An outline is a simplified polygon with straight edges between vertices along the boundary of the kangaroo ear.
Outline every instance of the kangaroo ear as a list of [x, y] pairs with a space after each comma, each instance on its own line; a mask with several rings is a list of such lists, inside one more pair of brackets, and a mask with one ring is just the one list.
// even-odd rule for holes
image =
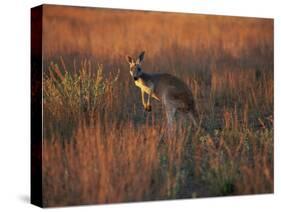
[[129, 64], [133, 62], [133, 61], [132, 57], [128, 56], [126, 56], [126, 59]]
[[141, 63], [143, 61], [145, 52], [144, 50], [143, 53], [142, 51], [137, 60], [138, 63]]

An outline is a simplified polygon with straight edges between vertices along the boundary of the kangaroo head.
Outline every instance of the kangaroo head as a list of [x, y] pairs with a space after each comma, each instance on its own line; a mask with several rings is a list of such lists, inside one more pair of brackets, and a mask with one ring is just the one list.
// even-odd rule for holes
[[130, 67], [130, 73], [134, 80], [138, 80], [138, 79], [142, 74], [141, 62], [143, 61], [145, 52], [143, 51], [136, 60], [129, 56], [127, 56], [127, 62], [129, 63]]

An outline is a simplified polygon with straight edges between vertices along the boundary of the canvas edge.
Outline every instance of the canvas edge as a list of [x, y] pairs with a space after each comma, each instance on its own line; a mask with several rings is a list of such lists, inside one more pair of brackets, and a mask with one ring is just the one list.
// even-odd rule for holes
[[97, 6], [83, 6], [72, 4], [66, 4], [46, 3], [41, 5], [41, 6], [48, 7], [67, 7], [71, 8], [90, 9], [98, 9], [118, 11], [123, 12], [121, 11], [128, 12], [137, 12], [156, 13], [170, 14], [187, 15], [202, 15], [207, 16], [224, 17], [241, 18], [246, 19], [250, 19], [254, 18], [255, 19], [274, 20], [274, 17], [254, 16], [240, 15], [230, 14], [232, 15], [220, 14], [211, 13], [197, 12], [179, 11], [159, 10], [145, 9], [125, 8], [117, 7]]
[[43, 207], [42, 169], [42, 61], [42, 32], [43, 4], [35, 7], [31, 8], [30, 12], [31, 32], [30, 43], [31, 41], [31, 53], [30, 57], [31, 69], [31, 109], [31, 160], [31, 186], [30, 190], [31, 200], [31, 204], [41, 207]]

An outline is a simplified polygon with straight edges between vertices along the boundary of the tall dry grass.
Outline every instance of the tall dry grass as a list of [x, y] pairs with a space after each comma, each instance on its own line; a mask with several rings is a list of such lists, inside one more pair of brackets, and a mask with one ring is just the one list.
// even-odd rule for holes
[[[54, 6], [44, 6], [44, 81], [43, 86], [44, 106], [43, 174], [44, 206], [51, 206], [119, 202], [212, 196], [265, 193], [273, 192], [273, 20], [265, 19], [159, 13], [116, 10], [118, 11]], [[174, 137], [167, 137], [165, 130], [165, 117], [160, 104], [152, 101], [152, 113], [146, 113], [142, 108], [139, 91], [134, 85], [128, 73], [128, 66], [124, 58], [126, 54], [135, 54], [141, 50], [146, 50], [147, 54], [143, 66], [144, 70], [168, 72], [179, 77], [191, 87], [200, 113], [202, 130], [198, 130], [188, 125], [180, 127]]]
[[73, 141], [64, 146], [62, 142], [56, 138], [49, 140], [45, 140], [44, 145], [44, 155], [43, 153], [44, 166], [43, 170], [44, 174], [43, 185], [44, 191], [44, 205], [53, 206], [64, 205], [112, 203], [121, 202], [165, 199], [175, 197], [181, 165], [183, 158], [183, 154], [185, 139], [182, 135], [187, 132], [178, 133], [177, 136], [170, 140], [170, 144], [161, 143], [159, 136], [159, 126], [154, 124], [150, 131], [147, 132], [147, 125], [137, 128], [131, 123], [125, 123], [121, 125], [114, 123], [105, 125], [102, 121], [98, 121], [94, 127], [88, 127], [82, 123], [73, 137]]

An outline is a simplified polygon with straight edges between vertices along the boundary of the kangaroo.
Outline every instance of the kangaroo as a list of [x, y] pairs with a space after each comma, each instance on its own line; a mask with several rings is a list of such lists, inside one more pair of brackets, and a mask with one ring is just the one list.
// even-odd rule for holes
[[[130, 67], [130, 73], [133, 78], [135, 85], [140, 88], [142, 101], [143, 106], [146, 111], [152, 111], [151, 102], [151, 97], [159, 101], [164, 105], [167, 121], [169, 126], [172, 127], [175, 117], [176, 113], [180, 113], [184, 117], [189, 116], [193, 124], [197, 127], [197, 123], [195, 119], [198, 115], [195, 105], [195, 102], [191, 91], [187, 85], [182, 81], [176, 77], [170, 74], [166, 73], [147, 73], [142, 70], [141, 66], [142, 60], [143, 62], [145, 52], [143, 50], [137, 59], [127, 56], [127, 61]], [[148, 96], [145, 102], [145, 92]]]

